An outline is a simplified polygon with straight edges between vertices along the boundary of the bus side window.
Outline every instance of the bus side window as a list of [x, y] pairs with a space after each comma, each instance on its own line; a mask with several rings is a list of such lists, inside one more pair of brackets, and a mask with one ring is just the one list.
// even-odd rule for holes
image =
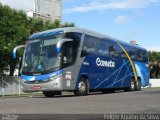
[[98, 39], [97, 42], [97, 52], [99, 55], [108, 56], [109, 56], [108, 45], [108, 41], [106, 40], [102, 40]]
[[76, 42], [76, 46], [79, 47], [80, 42], [82, 34], [83, 33], [72, 32], [67, 33], [65, 34], [65, 38], [68, 38], [73, 40], [74, 42], [75, 44]]
[[135, 60], [135, 54], [136, 56], [134, 48], [131, 46], [127, 46], [126, 44], [125, 49], [126, 50], [128, 54], [131, 59], [131, 60]]
[[[127, 57], [125, 53], [122, 49], [121, 47], [119, 51], [120, 51], [120, 56], [122, 59], [126, 59]], [[126, 50], [127, 50], [125, 45], [122, 44], [122, 47]]]
[[147, 51], [143, 51], [143, 62], [148, 62], [148, 55]]
[[118, 47], [116, 43], [114, 42], [109, 41], [108, 47], [109, 51], [109, 55], [112, 57], [118, 57], [118, 48], [117, 50]]
[[139, 49], [137, 51], [137, 61], [142, 62], [143, 60], [143, 51]]
[[73, 64], [74, 63], [73, 58], [74, 54], [73, 56], [73, 42], [65, 42], [62, 47], [62, 65], [63, 67], [67, 67]]
[[74, 54], [73, 58], [74, 63], [75, 62], [77, 57], [78, 51], [78, 50], [80, 43], [82, 35], [82, 33], [74, 32], [70, 32], [65, 34], [65, 38], [68, 38], [73, 40], [73, 56]]
[[96, 50], [95, 51], [96, 47], [96, 40], [97, 38], [87, 35], [86, 35], [84, 39], [83, 47], [82, 48], [81, 57], [87, 56], [87, 55], [91, 54], [95, 54]]
[[135, 60], [136, 54], [134, 48], [130, 48], [128, 52], [130, 57], [131, 57], [132, 60]]

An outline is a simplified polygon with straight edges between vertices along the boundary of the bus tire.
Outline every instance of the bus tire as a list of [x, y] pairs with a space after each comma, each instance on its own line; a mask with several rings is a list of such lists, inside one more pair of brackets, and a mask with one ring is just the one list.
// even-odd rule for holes
[[135, 90], [136, 91], [141, 91], [141, 80], [139, 78], [136, 83]]
[[130, 86], [128, 90], [128, 91], [132, 91], [130, 92], [135, 91], [135, 89], [136, 83], [134, 79], [132, 79], [131, 82]]
[[44, 96], [47, 97], [54, 97], [56, 95], [61, 95], [61, 92], [51, 91], [43, 91]]
[[77, 96], [83, 96], [87, 95], [89, 90], [88, 91], [88, 86], [87, 82], [88, 80], [84, 78], [81, 78], [78, 84], [78, 90], [74, 91], [74, 94]]

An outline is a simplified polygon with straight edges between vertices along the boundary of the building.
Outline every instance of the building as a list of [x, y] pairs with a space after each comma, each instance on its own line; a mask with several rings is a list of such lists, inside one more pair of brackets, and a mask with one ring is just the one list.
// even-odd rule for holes
[[28, 11], [26, 12], [28, 17], [34, 18], [34, 11]]
[[61, 20], [62, 18], [62, 0], [35, 0], [35, 11], [33, 13], [33, 17], [40, 17], [45, 20], [54, 20], [56, 19]]

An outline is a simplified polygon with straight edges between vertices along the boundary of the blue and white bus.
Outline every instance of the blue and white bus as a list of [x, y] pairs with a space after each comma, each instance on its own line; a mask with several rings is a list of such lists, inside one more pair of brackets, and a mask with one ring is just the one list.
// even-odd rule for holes
[[[26, 45], [23, 58], [21, 72], [21, 79], [22, 87], [24, 92], [35, 92], [42, 91], [46, 97], [51, 97], [58, 94], [61, 94], [62, 91], [71, 91], [75, 93], [75, 95], [87, 95], [91, 91], [102, 91], [104, 94], [108, 90], [113, 90], [122, 89], [126, 91], [135, 91], [141, 90], [141, 86], [142, 87], [148, 86], [149, 82], [149, 71], [148, 58], [146, 49], [140, 47], [136, 45], [132, 45], [124, 42], [105, 35], [100, 34], [96, 32], [77, 27], [70, 27], [66, 28], [60, 28], [46, 31], [34, 34], [29, 37]], [[22, 47], [22, 46], [15, 48], [13, 53], [16, 55], [16, 49]]]

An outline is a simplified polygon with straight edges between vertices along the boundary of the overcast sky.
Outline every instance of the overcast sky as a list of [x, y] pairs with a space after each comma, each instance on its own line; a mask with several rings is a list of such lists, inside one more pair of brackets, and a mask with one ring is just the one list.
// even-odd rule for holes
[[[90, 29], [122, 40], [128, 42], [131, 40], [136, 40], [139, 45], [143, 47], [154, 48], [160, 48], [160, 23], [159, 25], [160, 19], [160, 0], [63, 0], [63, 22], [73, 22], [78, 26]], [[29, 11], [34, 9], [34, 0], [0, 0], [3, 4], [6, 4], [13, 8], [20, 9], [22, 9], [26, 11]]]

